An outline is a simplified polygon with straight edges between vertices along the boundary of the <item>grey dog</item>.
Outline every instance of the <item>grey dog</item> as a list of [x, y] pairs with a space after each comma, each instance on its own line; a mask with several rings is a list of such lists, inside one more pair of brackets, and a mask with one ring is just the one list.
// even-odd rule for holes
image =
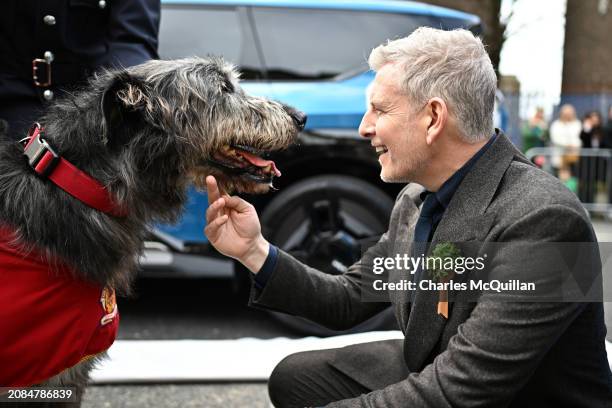
[[[137, 258], [150, 222], [176, 220], [186, 199], [186, 190], [190, 183], [205, 189], [205, 175], [214, 174], [223, 190], [251, 193], [264, 193], [270, 188], [273, 177], [280, 174], [272, 161], [262, 159], [261, 155], [289, 147], [304, 126], [305, 116], [300, 112], [274, 101], [248, 95], [239, 87], [238, 76], [233, 67], [218, 58], [193, 58], [173, 61], [152, 61], [128, 69], [105, 72], [94, 77], [83, 90], [55, 103], [40, 120], [44, 139], [57, 153], [104, 186], [119, 207], [126, 210], [125, 216], [115, 216], [90, 207], [59, 188], [47, 178], [35, 173], [24, 154], [24, 146], [0, 136], [0, 226], [9, 226], [14, 233], [14, 242], [29, 250], [37, 250], [52, 263], [56, 258], [74, 267], [77, 278], [127, 294], [137, 267]], [[43, 385], [76, 387], [79, 401], [87, 381], [90, 369], [102, 358], [101, 353], [45, 381]], [[23, 311], [23, 319], [28, 319], [28, 311]], [[49, 314], [62, 312], [50, 309]]]

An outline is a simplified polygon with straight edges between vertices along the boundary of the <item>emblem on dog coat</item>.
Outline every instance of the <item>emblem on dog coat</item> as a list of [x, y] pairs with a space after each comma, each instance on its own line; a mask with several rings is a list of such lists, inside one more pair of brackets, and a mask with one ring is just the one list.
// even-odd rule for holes
[[106, 287], [102, 291], [100, 301], [103, 310], [106, 314], [102, 317], [100, 321], [101, 325], [105, 325], [113, 322], [118, 315], [118, 307], [116, 301], [115, 290], [110, 288]]

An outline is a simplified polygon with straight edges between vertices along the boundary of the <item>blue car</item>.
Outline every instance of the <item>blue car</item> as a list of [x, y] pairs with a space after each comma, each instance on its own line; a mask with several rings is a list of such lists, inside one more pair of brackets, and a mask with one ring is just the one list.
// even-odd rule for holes
[[[361, 139], [357, 130], [366, 107], [365, 92], [374, 75], [368, 68], [367, 57], [372, 49], [387, 40], [405, 36], [421, 25], [446, 29], [479, 27], [479, 20], [476, 16], [457, 11], [410, 1], [365, 0], [361, 1], [297, 0], [164, 0], [162, 4], [159, 51], [161, 58], [170, 59], [192, 56], [220, 55], [237, 66], [241, 74], [243, 87], [249, 93], [275, 99], [304, 111], [308, 116], [306, 127], [299, 137], [299, 144], [272, 157], [284, 175], [275, 182], [276, 192], [261, 196], [245, 197], [258, 208], [264, 235], [276, 245], [312, 266], [331, 274], [341, 273], [360, 256], [363, 241], [386, 232], [389, 213], [401, 185], [383, 183], [379, 177], [380, 169], [377, 158], [368, 141]], [[155, 225], [141, 262], [145, 276], [211, 277], [235, 279], [239, 288], [248, 285], [245, 271], [238, 265], [216, 253], [203, 234], [207, 203], [206, 194], [193, 190], [181, 221], [173, 225]], [[280, 317], [287, 323], [311, 334], [327, 334], [324, 330], [294, 317]], [[375, 318], [356, 329], [365, 330], [378, 327], [382, 318]]]

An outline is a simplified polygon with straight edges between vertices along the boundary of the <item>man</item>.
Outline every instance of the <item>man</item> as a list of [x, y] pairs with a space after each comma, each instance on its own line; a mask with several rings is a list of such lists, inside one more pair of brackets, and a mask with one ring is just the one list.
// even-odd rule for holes
[[[555, 179], [532, 166], [502, 133], [493, 131], [492, 121], [496, 82], [493, 68], [480, 40], [464, 29], [448, 32], [422, 27], [406, 37], [374, 49], [368, 61], [377, 74], [368, 92], [368, 109], [358, 130], [379, 153], [382, 179], [387, 182], [414, 182], [399, 193], [387, 233], [367, 252], [368, 256], [389, 257], [403, 253], [414, 254], [412, 242], [431, 242], [428, 251], [445, 242], [593, 242], [595, 238], [589, 220], [577, 199]], [[444, 306], [437, 291], [419, 291], [388, 294], [405, 337], [404, 341], [381, 341], [335, 349], [300, 353], [287, 357], [274, 369], [269, 382], [270, 399], [278, 407], [328, 406], [333, 407], [455, 407], [463, 406], [512, 407], [608, 407], [612, 393], [612, 381], [604, 346], [605, 332], [602, 303], [466, 301]], [[362, 301], [362, 285], [372, 279], [373, 267], [362, 259], [340, 276], [329, 276], [305, 265], [265, 241], [253, 206], [237, 197], [221, 196], [213, 177], [208, 177], [209, 199], [206, 233], [211, 243], [221, 252], [240, 261], [255, 274], [250, 304], [299, 315], [336, 329], [348, 328], [382, 310], [388, 304]], [[500, 255], [496, 260], [494, 272], [513, 271], [516, 259]], [[389, 279], [410, 278], [406, 271], [390, 270]], [[418, 272], [413, 279], [425, 279]]]
[[102, 67], [126, 67], [139, 64], [158, 57], [157, 49], [160, 14], [160, 0], [31, 0], [27, 1], [4, 0], [0, 6], [0, 118], [9, 123], [8, 134], [15, 140], [23, 138], [34, 120], [38, 118], [48, 103], [63, 95], [65, 91], [83, 84], [87, 77]]

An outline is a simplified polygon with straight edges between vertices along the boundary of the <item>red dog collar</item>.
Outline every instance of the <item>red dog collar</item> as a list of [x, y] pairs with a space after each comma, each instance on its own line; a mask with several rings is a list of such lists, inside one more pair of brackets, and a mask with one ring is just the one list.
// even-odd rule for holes
[[43, 128], [36, 122], [29, 131], [24, 148], [24, 154], [28, 159], [29, 164], [37, 174], [50, 180], [67, 193], [90, 207], [113, 216], [122, 217], [127, 216], [127, 211], [116, 203], [108, 190], [99, 182], [82, 171], [55, 152], [42, 136]]

